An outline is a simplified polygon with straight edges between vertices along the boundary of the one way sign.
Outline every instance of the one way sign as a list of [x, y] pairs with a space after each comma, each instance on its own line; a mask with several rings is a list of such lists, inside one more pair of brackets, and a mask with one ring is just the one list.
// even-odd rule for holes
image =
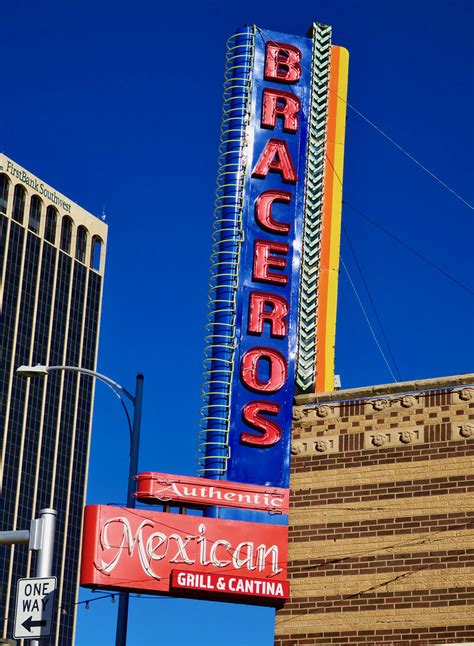
[[54, 600], [54, 596], [56, 588], [56, 577], [45, 577], [43, 578], [31, 578], [19, 579], [17, 583], [17, 590], [14, 629], [13, 637], [16, 639], [34, 639], [50, 636], [52, 620]]

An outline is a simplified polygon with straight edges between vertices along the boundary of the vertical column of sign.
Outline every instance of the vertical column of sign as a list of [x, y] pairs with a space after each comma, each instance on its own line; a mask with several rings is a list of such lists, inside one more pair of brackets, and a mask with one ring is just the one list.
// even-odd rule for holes
[[345, 48], [332, 46], [330, 71], [326, 142], [326, 164], [324, 176], [324, 198], [323, 207], [320, 264], [324, 270], [320, 274], [318, 284], [317, 337], [316, 341], [317, 353], [315, 393], [334, 390], [335, 345], [338, 281], [339, 272], [342, 202], [343, 167], [349, 54]]
[[313, 44], [309, 125], [308, 133], [307, 168], [305, 192], [303, 246], [301, 276], [300, 301], [298, 328], [298, 346], [296, 376], [296, 385], [303, 393], [313, 388], [316, 380], [317, 344], [317, 319], [320, 300], [319, 279], [321, 271], [321, 246], [325, 167], [326, 138], [328, 105], [329, 79], [331, 54], [331, 26], [313, 24]]
[[199, 472], [208, 477], [217, 478], [225, 474], [228, 455], [228, 446], [230, 391], [235, 349], [235, 322], [239, 259], [242, 234], [243, 185], [245, 175], [244, 159], [245, 133], [249, 103], [254, 37], [253, 27], [245, 27], [229, 39], [227, 50], [218, 176], [217, 181], [211, 274], [209, 285], [209, 309], [204, 366], [203, 405], [201, 416]]
[[231, 393], [231, 417], [229, 438], [230, 454], [226, 476], [230, 481], [280, 487], [288, 487], [292, 405], [294, 388], [303, 192], [304, 188], [306, 140], [306, 118], [309, 102], [311, 43], [308, 39], [259, 30], [255, 45], [248, 159], [249, 170], [245, 179], [245, 201], [242, 218], [245, 236], [240, 255], [236, 326], [238, 337]]

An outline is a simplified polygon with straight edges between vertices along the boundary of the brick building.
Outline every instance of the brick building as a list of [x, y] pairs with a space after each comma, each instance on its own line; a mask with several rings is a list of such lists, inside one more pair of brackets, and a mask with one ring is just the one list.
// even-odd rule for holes
[[300, 396], [296, 399], [292, 448], [289, 571], [291, 598], [277, 614], [275, 645], [280, 646], [320, 644], [421, 645], [474, 642], [474, 458], [474, 374], [443, 378]]

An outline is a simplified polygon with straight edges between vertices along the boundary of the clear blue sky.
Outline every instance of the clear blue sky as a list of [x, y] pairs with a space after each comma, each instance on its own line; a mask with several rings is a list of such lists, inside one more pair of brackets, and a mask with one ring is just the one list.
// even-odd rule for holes
[[[379, 0], [263, 1], [215, 2], [104, 2], [4, 3], [1, 16], [2, 60], [0, 115], [0, 149], [98, 216], [106, 206], [109, 240], [98, 369], [132, 389], [137, 370], [146, 374], [141, 469], [194, 475], [212, 218], [226, 38], [242, 23], [253, 23], [272, 30], [303, 35], [313, 20], [332, 24], [334, 41], [350, 50], [349, 101], [469, 202], [473, 204], [473, 53], [472, 49], [473, 3], [469, 0]], [[400, 380], [473, 372], [473, 212], [427, 175], [350, 109], [347, 122], [344, 199], [469, 289], [463, 289], [346, 205], [342, 219], [400, 372]], [[131, 601], [129, 646], [270, 646], [273, 642], [273, 613], [271, 609], [181, 600], [139, 598]], [[126, 489], [128, 435], [122, 411], [108, 389], [98, 384], [92, 441], [88, 503], [124, 502]], [[346, 387], [394, 381], [370, 333], [345, 273], [341, 271], [335, 368]], [[107, 646], [114, 643], [115, 606], [106, 598], [79, 609], [77, 646]], [[342, 256], [394, 373], [395, 369], [348, 242], [343, 237]], [[81, 599], [94, 597], [86, 590]]]

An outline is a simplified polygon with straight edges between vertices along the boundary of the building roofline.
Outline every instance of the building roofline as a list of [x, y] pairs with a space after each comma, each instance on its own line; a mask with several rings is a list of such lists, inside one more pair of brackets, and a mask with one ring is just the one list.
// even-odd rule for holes
[[318, 393], [311, 393], [299, 395], [295, 397], [295, 404], [300, 406], [309, 404], [338, 401], [356, 400], [399, 393], [409, 393], [443, 389], [470, 384], [474, 384], [474, 373], [466, 373], [466, 374], [393, 383], [370, 386], [365, 386], [356, 388]]
[[108, 224], [100, 217], [83, 207], [77, 202], [66, 195], [49, 183], [38, 176], [4, 153], [0, 151], [0, 173], [5, 174], [13, 185], [20, 183], [29, 194], [37, 194], [46, 204], [50, 204], [54, 206], [62, 213], [81, 220], [75, 224], [83, 224], [86, 222], [94, 222], [94, 226], [99, 234], [105, 242], [107, 237]]

